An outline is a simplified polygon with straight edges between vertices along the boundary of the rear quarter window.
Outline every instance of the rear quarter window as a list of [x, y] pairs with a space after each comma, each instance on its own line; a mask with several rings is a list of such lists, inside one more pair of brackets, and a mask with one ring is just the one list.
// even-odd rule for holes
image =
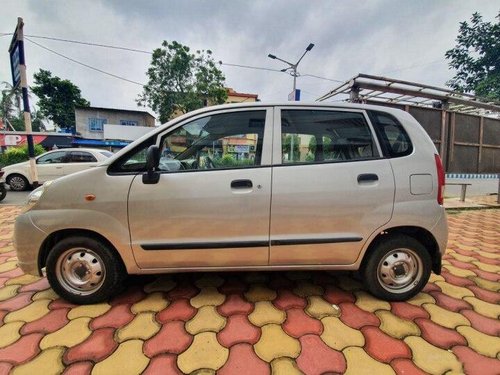
[[413, 149], [413, 146], [409, 137], [405, 129], [404, 128], [395, 117], [387, 113], [376, 111], [368, 111], [370, 119], [373, 125], [382, 148], [385, 155], [392, 158], [406, 156], [412, 153]]

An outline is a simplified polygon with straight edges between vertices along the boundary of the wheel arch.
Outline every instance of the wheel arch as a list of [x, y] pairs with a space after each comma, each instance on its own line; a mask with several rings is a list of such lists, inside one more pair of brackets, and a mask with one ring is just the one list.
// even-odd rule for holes
[[400, 226], [396, 227], [388, 228], [382, 231], [372, 240], [365, 253], [360, 268], [364, 266], [370, 254], [377, 246], [381, 242], [388, 238], [388, 236], [393, 236], [401, 234], [411, 237], [422, 244], [430, 254], [432, 262], [432, 271], [438, 275], [441, 273], [441, 256], [438, 243], [432, 233], [424, 228], [413, 226]]

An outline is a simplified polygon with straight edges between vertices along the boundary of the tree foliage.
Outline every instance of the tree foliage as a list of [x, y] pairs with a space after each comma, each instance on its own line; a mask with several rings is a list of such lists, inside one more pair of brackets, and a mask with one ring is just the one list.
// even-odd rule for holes
[[38, 104], [41, 114], [51, 120], [61, 128], [73, 128], [75, 125], [75, 106], [82, 106], [86, 107], [90, 106], [90, 102], [82, 97], [80, 89], [70, 81], [56, 76], [52, 76], [51, 72], [46, 70], [40, 69], [40, 71], [34, 74], [34, 81], [35, 85], [31, 88], [32, 92], [39, 98]]
[[225, 78], [223, 74], [217, 67], [210, 50], [204, 50], [191, 53], [190, 48], [175, 41], [171, 42], [163, 41], [162, 47], [154, 50], [150, 67], [147, 72], [148, 82], [144, 87], [143, 92], [137, 100], [138, 104], [151, 107], [159, 116], [161, 123], [168, 121], [174, 112], [179, 111], [183, 113], [203, 107], [205, 103], [216, 104], [224, 103], [227, 97], [224, 85]]
[[450, 61], [449, 66], [457, 71], [455, 77], [446, 84], [456, 90], [462, 92], [473, 92], [478, 96], [493, 100], [500, 100], [500, 12], [496, 18], [498, 19], [497, 23], [485, 22], [480, 14], [476, 12], [472, 16], [470, 22], [465, 21], [460, 23], [459, 31], [456, 41], [456, 46], [452, 49], [448, 50], [445, 55]]

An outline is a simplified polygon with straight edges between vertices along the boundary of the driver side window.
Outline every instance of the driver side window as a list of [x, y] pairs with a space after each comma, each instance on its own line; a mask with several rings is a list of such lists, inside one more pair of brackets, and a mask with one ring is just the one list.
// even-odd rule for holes
[[260, 165], [265, 121], [265, 111], [246, 111], [221, 114], [204, 117], [185, 124], [162, 138], [160, 145], [161, 158], [158, 170], [165, 171], [196, 170], [238, 168]]

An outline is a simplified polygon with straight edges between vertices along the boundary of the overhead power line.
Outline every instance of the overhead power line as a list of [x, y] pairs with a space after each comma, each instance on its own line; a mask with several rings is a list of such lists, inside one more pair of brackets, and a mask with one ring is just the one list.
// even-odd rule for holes
[[49, 48], [38, 43], [25, 36], [25, 39], [41, 48], [59, 56], [87, 68], [98, 72], [112, 77], [118, 79], [140, 86], [144, 86], [144, 84], [126, 78], [103, 70], [79, 61], [70, 57], [69, 57]]

